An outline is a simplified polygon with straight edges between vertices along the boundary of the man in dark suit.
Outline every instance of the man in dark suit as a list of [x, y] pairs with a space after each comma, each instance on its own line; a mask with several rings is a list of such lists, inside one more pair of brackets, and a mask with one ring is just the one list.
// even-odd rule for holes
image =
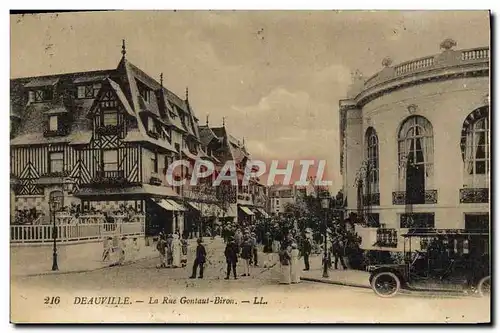
[[200, 237], [197, 241], [198, 244], [196, 250], [196, 257], [194, 261], [193, 266], [192, 274], [189, 278], [196, 278], [197, 269], [199, 265], [200, 270], [198, 278], [203, 279], [204, 264], [206, 260], [206, 252], [205, 248], [202, 244], [202, 240]]
[[225, 249], [225, 254], [227, 265], [227, 271], [226, 278], [224, 279], [228, 280], [232, 269], [233, 273], [234, 279], [237, 279], [236, 267], [238, 259], [238, 253], [239, 251], [238, 246], [235, 242], [233, 237], [230, 237]]

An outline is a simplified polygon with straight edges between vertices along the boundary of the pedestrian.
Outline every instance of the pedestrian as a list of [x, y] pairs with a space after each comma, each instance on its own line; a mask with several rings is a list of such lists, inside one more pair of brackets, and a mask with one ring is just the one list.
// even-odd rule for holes
[[226, 260], [227, 266], [226, 275], [225, 279], [228, 280], [232, 270], [235, 281], [237, 278], [236, 266], [238, 261], [238, 247], [236, 243], [235, 242], [233, 237], [230, 237], [226, 245], [225, 252], [224, 252]]
[[206, 250], [202, 243], [203, 242], [201, 238], [198, 238], [197, 241], [198, 244], [196, 250], [196, 254], [195, 259], [193, 265], [192, 275], [189, 277], [192, 279], [196, 278], [196, 275], [198, 267], [200, 268], [198, 278], [202, 279], [203, 277], [204, 268], [204, 264], [206, 260]]
[[165, 263], [166, 251], [166, 243], [165, 241], [162, 233], [160, 233], [156, 247], [157, 251], [158, 250], [160, 258], [160, 264], [156, 267], [159, 268], [164, 268], [166, 267]]
[[[342, 239], [340, 235], [337, 235], [333, 237], [332, 242], [332, 253], [334, 257], [335, 263], [334, 261], [335, 269], [338, 269], [339, 260], [343, 269], [347, 269], [347, 267], [344, 261], [345, 249], [345, 243]], [[331, 267], [331, 259], [327, 259], [330, 264]]]
[[172, 234], [168, 234], [166, 241], [166, 267], [171, 267], [172, 265], [172, 244], [173, 238]]
[[130, 248], [130, 259], [131, 261], [135, 261], [137, 258], [140, 250], [137, 237], [134, 237], [132, 241], [132, 244]]
[[295, 284], [300, 282], [300, 278], [299, 259], [299, 253], [298, 246], [294, 241], [291, 246], [291, 254], [290, 252], [291, 260], [290, 270], [291, 278], [291, 284]]
[[251, 236], [252, 244], [252, 261], [254, 266], [257, 267], [258, 267], [258, 247], [257, 240], [255, 232], [252, 232]]
[[102, 261], [104, 262], [110, 259], [110, 254], [112, 250], [112, 237], [107, 237], [103, 242], [103, 248]]
[[310, 267], [309, 261], [309, 257], [311, 253], [312, 249], [312, 244], [311, 240], [312, 236], [309, 232], [306, 232], [305, 235], [304, 239], [302, 243], [302, 255], [304, 259], [304, 264], [305, 268], [304, 269], [305, 271], [309, 271]]
[[126, 255], [127, 248], [126, 243], [127, 241], [127, 237], [122, 237], [119, 248], [119, 259], [117, 263], [118, 265], [122, 265], [124, 263]]
[[173, 236], [173, 237], [171, 245], [172, 253], [172, 266], [173, 268], [177, 268], [181, 266], [181, 247], [182, 245], [180, 239], [179, 241], [179, 236], [176, 232]]
[[280, 283], [281, 284], [290, 284], [291, 282], [290, 259], [291, 261], [291, 247], [285, 247], [279, 252], [281, 272]]
[[264, 268], [266, 268], [269, 266], [271, 266], [271, 262], [273, 261], [273, 248], [272, 244], [273, 242], [271, 234], [268, 232], [267, 231], [263, 239], [264, 245], [263, 253], [267, 254], [267, 258], [264, 262]]
[[235, 232], [234, 238], [236, 243], [238, 246], [239, 248], [240, 246], [241, 248], [243, 235], [240, 229], [238, 228]]
[[241, 250], [241, 258], [243, 259], [244, 267], [244, 272], [241, 276], [250, 276], [250, 261], [252, 257], [252, 241], [249, 235], [248, 234], [244, 237]]
[[181, 247], [182, 251], [181, 260], [181, 267], [186, 267], [187, 263], [188, 245], [187, 236], [188, 236], [186, 233], [181, 241]]

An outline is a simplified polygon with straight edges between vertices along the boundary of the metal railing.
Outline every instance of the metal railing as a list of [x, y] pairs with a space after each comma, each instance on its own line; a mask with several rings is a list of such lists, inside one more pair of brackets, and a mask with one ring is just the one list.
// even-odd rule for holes
[[[140, 236], [144, 235], [145, 224], [141, 222], [134, 222], [130, 223], [110, 223], [88, 224], [78, 224], [56, 225], [57, 242], [74, 242], [92, 240], [97, 240], [115, 235], [122, 236]], [[49, 243], [53, 241], [53, 225], [11, 225], [10, 238], [11, 243]]]

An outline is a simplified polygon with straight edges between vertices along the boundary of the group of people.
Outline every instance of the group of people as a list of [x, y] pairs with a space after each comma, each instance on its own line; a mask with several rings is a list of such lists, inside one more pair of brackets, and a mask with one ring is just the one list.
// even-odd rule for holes
[[281, 270], [280, 284], [296, 284], [300, 282], [300, 272], [302, 271], [299, 259], [301, 255], [304, 259], [304, 266], [306, 271], [310, 269], [309, 258], [312, 248], [312, 235], [310, 230], [306, 230], [304, 237], [301, 240], [301, 249], [299, 249], [299, 244], [292, 233], [288, 233], [284, 240], [281, 243], [281, 248], [279, 253], [279, 257]]
[[115, 236], [104, 239], [103, 246], [102, 261], [106, 262], [110, 261], [112, 266], [118, 265], [122, 265], [127, 260], [131, 261], [135, 260], [140, 250], [137, 237], [134, 237], [131, 242], [127, 237], [122, 237], [120, 241], [119, 236]]
[[160, 263], [157, 268], [174, 268], [185, 267], [187, 263], [187, 253], [188, 241], [184, 238], [180, 239], [179, 233], [175, 233], [166, 235], [162, 232], [160, 232], [156, 246], [156, 248], [160, 254]]
[[226, 244], [225, 253], [224, 251], [227, 266], [225, 279], [229, 279], [232, 271], [234, 279], [237, 279], [236, 265], [237, 267], [238, 258], [243, 259], [243, 272], [242, 276], [251, 276], [251, 266], [258, 266], [258, 254], [257, 241], [255, 233], [250, 232], [250, 229], [245, 229], [242, 233], [241, 229], [237, 229], [233, 235], [229, 235]]

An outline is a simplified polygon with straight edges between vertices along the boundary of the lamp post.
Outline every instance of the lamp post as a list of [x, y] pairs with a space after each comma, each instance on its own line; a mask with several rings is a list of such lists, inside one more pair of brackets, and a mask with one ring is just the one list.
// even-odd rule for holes
[[324, 210], [325, 212], [324, 227], [324, 246], [323, 267], [323, 278], [327, 278], [329, 277], [328, 268], [328, 255], [327, 234], [327, 226], [328, 214], [329, 202], [329, 198], [325, 198], [321, 199], [321, 206]]
[[53, 247], [53, 256], [52, 271], [56, 271], [58, 270], [57, 249], [56, 245], [57, 239], [56, 220], [56, 216], [55, 215], [60, 205], [60, 201], [59, 201], [55, 198], [51, 198], [53, 199], [49, 202], [53, 223], [52, 229]]

